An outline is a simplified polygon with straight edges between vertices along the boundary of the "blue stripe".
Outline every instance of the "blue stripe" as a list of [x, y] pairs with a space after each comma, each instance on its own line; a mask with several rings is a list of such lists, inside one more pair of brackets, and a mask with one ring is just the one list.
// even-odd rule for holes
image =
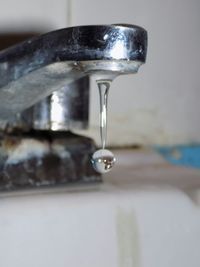
[[155, 150], [159, 153], [169, 162], [176, 165], [182, 165], [188, 167], [199, 168], [200, 170], [200, 145], [178, 145], [180, 146], [162, 147], [156, 146]]

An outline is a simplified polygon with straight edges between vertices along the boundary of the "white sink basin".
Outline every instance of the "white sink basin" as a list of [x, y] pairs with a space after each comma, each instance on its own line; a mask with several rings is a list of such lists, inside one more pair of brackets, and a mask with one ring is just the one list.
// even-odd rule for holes
[[54, 189], [48, 190], [5, 194], [0, 194], [0, 267], [67, 267], [159, 267], [200, 267], [200, 210], [198, 204], [198, 188], [200, 188], [200, 172], [183, 168], [171, 166], [166, 163], [158, 156], [152, 152], [144, 151], [119, 151], [117, 155], [119, 163], [112, 172], [105, 177], [105, 184], [98, 186]]

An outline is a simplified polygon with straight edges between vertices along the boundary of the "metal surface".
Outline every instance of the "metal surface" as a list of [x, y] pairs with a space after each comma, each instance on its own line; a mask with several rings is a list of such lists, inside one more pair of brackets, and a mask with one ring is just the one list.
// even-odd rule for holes
[[65, 87], [72, 82], [82, 77], [94, 74], [100, 77], [104, 77], [108, 75], [116, 76], [120, 74], [137, 72], [140, 65], [145, 62], [147, 45], [147, 34], [145, 30], [137, 26], [127, 25], [100, 25], [96, 26], [83, 26], [64, 29], [56, 31], [37, 37], [35, 37], [22, 43], [0, 52], [0, 98], [1, 102], [0, 109], [0, 123], [2, 128], [12, 117], [18, 113], [38, 102], [55, 91]]
[[30, 108], [22, 112], [13, 120], [7, 124], [7, 128], [18, 129], [26, 131], [30, 129], [41, 130], [66, 131], [76, 129], [84, 129], [88, 127], [89, 99], [89, 77], [85, 76], [75, 82], [65, 86], [61, 89], [55, 92]]

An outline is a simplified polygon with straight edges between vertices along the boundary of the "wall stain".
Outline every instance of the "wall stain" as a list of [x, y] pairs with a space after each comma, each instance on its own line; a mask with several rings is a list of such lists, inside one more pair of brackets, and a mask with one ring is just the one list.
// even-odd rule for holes
[[116, 229], [117, 227], [118, 248], [119, 262], [119, 267], [139, 267], [140, 265], [140, 248], [139, 239], [138, 226], [137, 222], [136, 217], [133, 211], [128, 211], [121, 208], [118, 208], [117, 213], [117, 218], [116, 223], [117, 221]]

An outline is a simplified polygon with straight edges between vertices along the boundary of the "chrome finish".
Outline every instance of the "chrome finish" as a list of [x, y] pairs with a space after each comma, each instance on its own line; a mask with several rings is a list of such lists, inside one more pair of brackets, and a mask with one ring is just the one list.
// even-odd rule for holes
[[[3, 128], [8, 120], [12, 119], [16, 113], [19, 113], [42, 100], [53, 92], [62, 88], [66, 88], [67, 85], [76, 80], [89, 75], [94, 75], [104, 77], [137, 72], [140, 65], [145, 62], [147, 46], [147, 32], [142, 28], [137, 26], [120, 24], [122, 25], [102, 25], [73, 27], [52, 32], [26, 41], [1, 52], [0, 53], [0, 97], [1, 101], [0, 110], [0, 124]], [[62, 115], [66, 113], [66, 104], [59, 100], [64, 98], [62, 89], [51, 96], [51, 100], [55, 103], [50, 109], [51, 113], [49, 121], [45, 121], [44, 114], [39, 116], [40, 122], [34, 119], [34, 127], [46, 127], [52, 129], [67, 128], [59, 125], [64, 125], [63, 117], [70, 118]], [[46, 99], [44, 103], [39, 105], [38, 110], [43, 110], [48, 100]], [[60, 115], [55, 114], [59, 103]]]
[[[89, 78], [90, 77], [86, 76], [69, 85], [65, 86], [44, 99], [32, 107], [25, 111], [21, 113], [21, 117], [24, 123], [23, 128], [29, 124], [29, 128], [40, 130], [45, 130], [62, 131], [76, 129], [84, 129], [88, 127], [89, 93]], [[32, 118], [30, 121], [30, 117]], [[17, 125], [14, 126], [17, 127]]]

